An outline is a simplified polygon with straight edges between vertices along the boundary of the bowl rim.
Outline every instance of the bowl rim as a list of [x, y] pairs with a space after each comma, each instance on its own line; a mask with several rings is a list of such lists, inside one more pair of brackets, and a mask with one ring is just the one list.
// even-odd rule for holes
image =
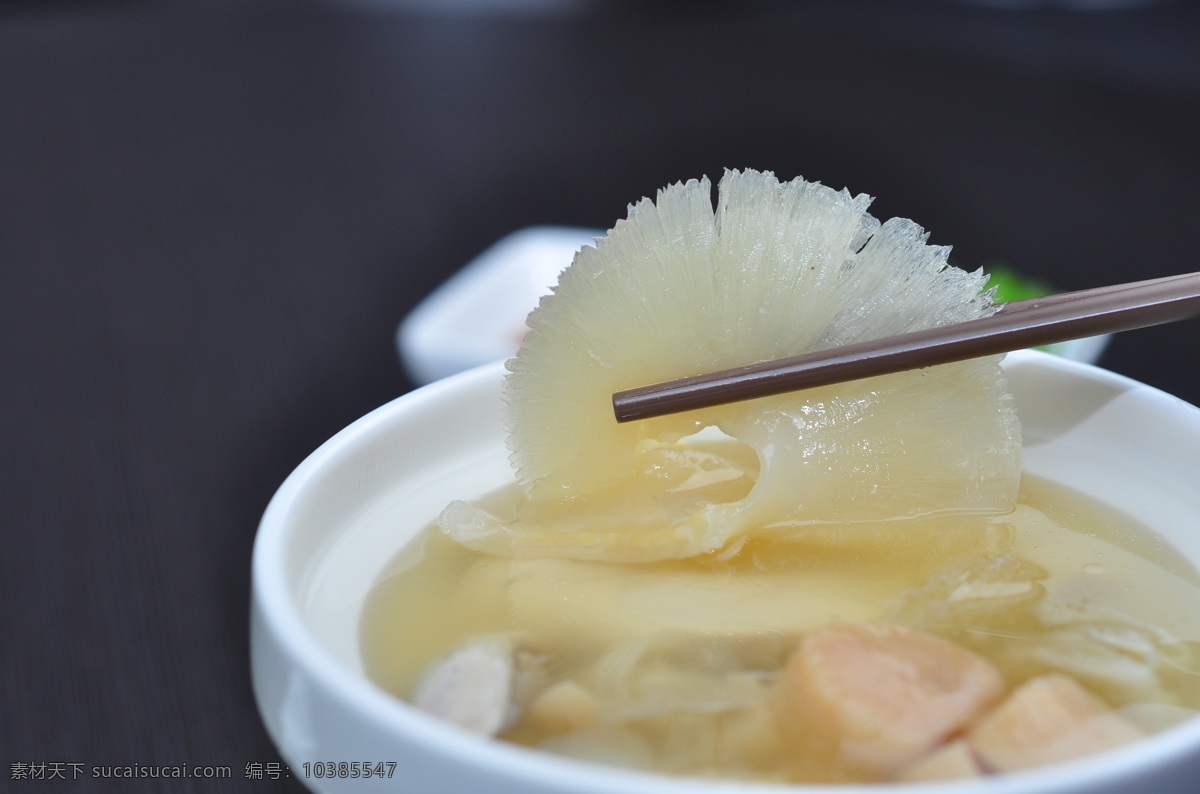
[[[950, 784], [781, 784], [675, 776], [580, 761], [473, 735], [419, 711], [343, 665], [309, 630], [292, 592], [287, 568], [289, 532], [301, 496], [322, 473], [371, 440], [383, 427], [402, 420], [412, 410], [466, 390], [494, 388], [505, 370], [501, 360], [433, 382], [398, 397], [349, 424], [312, 452], [287, 477], [269, 501], [258, 527], [251, 559], [252, 653], [256, 634], [270, 634], [279, 656], [376, 729], [417, 744], [419, 752], [438, 753], [453, 763], [487, 768], [523, 784], [534, 782], [578, 794], [621, 790], [634, 794], [676, 794], [708, 788], [734, 792], [775, 792], [779, 794], [846, 794], [892, 790], [910, 792], [928, 787], [941, 792]], [[1091, 786], [1125, 778], [1132, 786], [1139, 778], [1162, 765], [1174, 765], [1200, 753], [1200, 718], [1194, 718], [1155, 734], [1151, 741], [1137, 742], [1100, 755], [990, 778], [985, 783], [992, 794], [1033, 794], [1089, 790]], [[1200, 427], [1200, 409], [1155, 388], [1102, 368], [1035, 351], [1010, 352], [1004, 365], [1029, 364], [1048, 367], [1114, 388], [1134, 392], [1157, 408], [1191, 412]], [[261, 713], [265, 710], [256, 676], [254, 686]], [[279, 746], [286, 759], [289, 749]]]

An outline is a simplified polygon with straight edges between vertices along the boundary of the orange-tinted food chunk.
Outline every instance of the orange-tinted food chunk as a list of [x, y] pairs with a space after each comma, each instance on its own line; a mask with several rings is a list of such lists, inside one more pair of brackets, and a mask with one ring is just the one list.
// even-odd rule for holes
[[962, 729], [1003, 694], [1003, 680], [987, 660], [950, 642], [932, 635], [898, 627], [864, 624], [827, 625], [809, 634], [786, 668], [784, 686], [790, 707], [812, 715], [836, 735], [842, 756], [851, 763], [864, 766], [888, 775], [921, 757]]
[[988, 768], [997, 771], [1008, 771], [1064, 761], [1109, 749], [1136, 740], [1144, 734], [1141, 730], [1112, 711], [1109, 705], [1065, 674], [1048, 674], [1031, 679], [1015, 689], [1007, 699], [979, 721], [970, 731], [969, 740], [976, 753]]

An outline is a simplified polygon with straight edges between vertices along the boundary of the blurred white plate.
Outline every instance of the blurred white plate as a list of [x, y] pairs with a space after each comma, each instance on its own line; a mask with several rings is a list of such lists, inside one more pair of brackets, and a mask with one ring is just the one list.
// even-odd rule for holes
[[518, 349], [526, 331], [525, 318], [556, 282], [559, 272], [572, 262], [575, 252], [606, 233], [602, 230], [567, 227], [539, 226], [519, 230], [499, 240], [444, 283], [412, 311], [398, 327], [397, 342], [400, 358], [410, 378], [419, 386], [485, 363], [513, 356]]
[[[538, 226], [515, 231], [491, 246], [432, 293], [407, 316], [397, 330], [396, 341], [401, 362], [414, 383], [422, 385], [495, 360], [509, 358], [517, 352], [526, 330], [525, 318], [557, 281], [558, 274], [571, 262], [577, 250], [605, 234], [604, 230], [572, 227]], [[1105, 336], [1082, 339], [1050, 346], [1048, 351], [1075, 361], [1096, 363], [1109, 339]]]

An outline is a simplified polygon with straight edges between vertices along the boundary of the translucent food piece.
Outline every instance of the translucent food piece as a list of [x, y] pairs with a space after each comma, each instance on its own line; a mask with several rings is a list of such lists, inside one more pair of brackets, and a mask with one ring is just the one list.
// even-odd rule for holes
[[[1046, 570], [1011, 553], [987, 553], [958, 559], [935, 571], [923, 585], [909, 590], [893, 601], [886, 618], [902, 625], [933, 631], [999, 662], [1014, 682], [1054, 671], [1072, 676], [1115, 703], [1173, 703], [1173, 692], [1200, 692], [1199, 643], [1181, 641], [1163, 628], [1135, 618], [1109, 605], [1125, 588], [1092, 576], [1089, 588], [1081, 587], [1079, 577], [1064, 576], [1050, 577]], [[1190, 702], [1177, 704], [1192, 707], [1200, 705], [1200, 693]]]
[[[1130, 620], [1115, 620], [1095, 613], [1091, 619], [1051, 628], [1025, 645], [1023, 657], [1031, 664], [1069, 674], [1117, 703], [1173, 703], [1172, 691], [1200, 692], [1200, 675], [1179, 664], [1181, 646], [1155, 627]], [[1191, 683], [1182, 687], [1164, 685], [1162, 675], [1191, 678]], [[1197, 705], [1197, 697], [1189, 705]]]
[[[505, 585], [511, 627], [552, 647], [599, 648], [666, 631], [724, 633], [771, 631], [794, 634], [814, 629], [830, 622], [869, 621], [884, 619], [887, 605], [912, 588], [922, 586], [931, 572], [957, 558], [1006, 548], [1010, 528], [988, 519], [953, 520], [946, 518], [919, 522], [888, 522], [843, 527], [822, 525], [802, 528], [785, 538], [755, 539], [736, 547], [736, 553], [645, 563], [623, 563], [530, 556], [504, 560], [509, 576]], [[506, 512], [502, 505], [492, 505], [499, 512]]]
[[[769, 632], [741, 632], [733, 635], [663, 632], [614, 647], [571, 674], [570, 689], [588, 692], [587, 719], [558, 732], [524, 722], [516, 730], [523, 741], [567, 755], [679, 773], [784, 780], [783, 754], [773, 713], [774, 681], [795, 642], [792, 638]], [[527, 712], [532, 719], [542, 709], [537, 699]]]
[[1041, 582], [1049, 576], [1045, 570], [1010, 553], [986, 553], [962, 558], [940, 568], [921, 586], [907, 592], [894, 603], [891, 619], [910, 627], [949, 630], [996, 630], [1015, 621], [1027, 620], [1032, 609], [1045, 596], [1045, 589]]
[[602, 721], [622, 721], [682, 713], [719, 713], [752, 706], [762, 702], [772, 694], [772, 683], [796, 641], [777, 632], [740, 632], [733, 634], [700, 634], [665, 632], [648, 636], [615, 648], [604, 654], [577, 676], [599, 695], [598, 719]]
[[580, 653], [592, 653], [664, 632], [700, 633], [716, 636], [754, 632], [797, 633], [813, 629], [833, 620], [869, 620], [878, 617], [879, 604], [898, 589], [892, 580], [882, 577], [867, 582], [846, 576], [844, 566], [815, 565], [796, 576], [796, 569], [751, 550], [728, 567], [666, 562], [653, 565], [604, 563], [551, 558], [513, 560], [508, 596], [514, 627], [523, 634], [535, 637], [549, 646], [571, 648]]
[[[925, 232], [909, 220], [893, 219], [881, 224], [866, 212], [870, 199], [799, 180], [781, 184], [770, 173], [730, 171], [721, 181], [719, 205], [713, 210], [707, 179], [660, 190], [656, 203], [643, 199], [595, 248], [585, 247], [527, 321], [531, 329], [520, 352], [508, 365], [506, 421], [514, 466], [530, 496], [515, 516], [498, 516], [476, 505], [456, 504], [440, 519], [445, 532], [461, 543], [487, 552], [633, 561], [682, 558], [723, 550], [755, 531], [779, 532], [814, 524], [892, 520], [946, 512], [1004, 514], [1015, 502], [1020, 473], [1020, 443], [1016, 412], [995, 358], [981, 359], [620, 425], [614, 420], [609, 395], [622, 389], [985, 316], [994, 311], [981, 272], [967, 273], [946, 265], [947, 248], [927, 245]], [[687, 480], [669, 480], [667, 502], [647, 496], [641, 489], [661, 449], [686, 449], [683, 439], [711, 426], [748, 447], [758, 461], [728, 489], [709, 479], [680, 495], [673, 489]]]
[[753, 707], [716, 713], [685, 713], [612, 724], [601, 724], [584, 731], [546, 738], [536, 746], [558, 754], [594, 762], [649, 770], [660, 773], [729, 779], [784, 782], [789, 779], [789, 768], [780, 758], [786, 758], [769, 705], [761, 704]]
[[757, 460], [741, 446], [725, 442], [712, 444], [647, 440], [643, 443], [636, 471], [619, 486], [566, 501], [538, 499], [524, 494], [510, 507], [511, 518], [491, 505], [455, 501], [439, 516], [439, 524], [454, 540], [477, 550], [509, 556], [553, 556], [635, 562], [687, 557], [721, 547], [727, 541], [724, 532], [716, 532], [705, 517], [720, 505], [737, 502], [748, 494], [756, 482]]

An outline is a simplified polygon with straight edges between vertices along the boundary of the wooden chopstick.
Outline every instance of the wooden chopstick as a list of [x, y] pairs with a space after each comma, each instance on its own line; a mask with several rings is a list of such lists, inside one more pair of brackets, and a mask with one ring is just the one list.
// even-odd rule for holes
[[767, 362], [616, 392], [612, 398], [617, 422], [625, 422], [841, 382], [942, 364], [1091, 336], [1168, 323], [1200, 315], [1200, 272], [1021, 300], [1004, 304], [989, 317]]

